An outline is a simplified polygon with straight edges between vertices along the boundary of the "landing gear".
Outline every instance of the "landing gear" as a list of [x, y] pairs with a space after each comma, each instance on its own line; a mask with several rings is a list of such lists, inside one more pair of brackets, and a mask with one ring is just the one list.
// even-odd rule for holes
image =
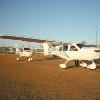
[[96, 65], [93, 61], [93, 59], [91, 64], [88, 64], [82, 61], [80, 65], [81, 66], [84, 68], [95, 69], [96, 69]]
[[88, 64], [87, 66], [87, 63], [86, 63], [82, 61], [81, 60], [80, 66], [84, 68], [87, 68]]
[[63, 64], [59, 64], [59, 67], [63, 69], [67, 68], [66, 63], [70, 60], [68, 60]]
[[92, 64], [88, 65], [87, 68], [94, 69], [96, 69], [96, 65], [92, 60]]
[[66, 68], [66, 64], [59, 64], [59, 67], [63, 69]]
[[19, 59], [20, 58], [16, 58], [17, 62]]
[[[96, 65], [92, 59], [92, 64], [91, 62], [87, 63], [83, 61], [75, 60], [75, 64], [76, 66], [80, 66], [84, 68], [95, 69], [96, 69]], [[70, 60], [68, 60], [63, 64], [59, 64], [59, 67], [63, 69], [67, 68], [67, 67], [66, 63]]]
[[33, 60], [32, 57], [31, 60]]
[[[59, 67], [62, 68], [67, 68], [67, 67], [66, 63], [70, 60], [68, 60], [63, 64], [59, 64]], [[79, 60], [75, 60], [75, 65], [79, 67], [80, 65], [80, 61]]]
[[30, 57], [28, 57], [28, 61], [34, 60]]
[[75, 66], [79, 67], [80, 65], [80, 61], [79, 60], [75, 60]]

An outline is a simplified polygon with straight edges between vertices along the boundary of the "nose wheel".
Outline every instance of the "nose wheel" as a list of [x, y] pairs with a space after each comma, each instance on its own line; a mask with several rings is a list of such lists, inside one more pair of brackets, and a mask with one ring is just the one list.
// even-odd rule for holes
[[33, 59], [29, 57], [28, 60], [29, 61], [33, 60]]
[[80, 65], [81, 67], [86, 68], [92, 69], [96, 69], [96, 65], [92, 60], [92, 63], [88, 65], [88, 64], [82, 61], [82, 63]]
[[87, 68], [92, 69], [96, 69], [96, 65], [92, 60], [92, 64], [88, 65]]

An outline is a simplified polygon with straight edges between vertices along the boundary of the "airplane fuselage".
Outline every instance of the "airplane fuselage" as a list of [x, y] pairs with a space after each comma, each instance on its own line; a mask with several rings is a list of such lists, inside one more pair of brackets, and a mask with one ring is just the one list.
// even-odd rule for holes
[[95, 50], [100, 50], [94, 47], [92, 47], [86, 48], [88, 47], [84, 47], [80, 49], [79, 48], [76, 50], [70, 50], [70, 48], [66, 51], [51, 51], [51, 54], [59, 57], [64, 59], [75, 60], [92, 60], [100, 58], [100, 52], [96, 52]]
[[30, 52], [22, 51], [24, 52], [19, 52], [20, 57], [23, 57], [21, 56], [26, 57], [30, 57], [32, 54], [31, 50]]

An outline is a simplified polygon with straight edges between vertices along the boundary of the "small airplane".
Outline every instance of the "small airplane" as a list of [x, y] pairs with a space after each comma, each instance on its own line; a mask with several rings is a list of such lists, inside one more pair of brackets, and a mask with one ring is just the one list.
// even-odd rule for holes
[[[44, 55], [50, 55], [57, 56], [61, 58], [66, 60], [66, 62], [62, 64], [59, 64], [59, 67], [62, 68], [67, 68], [67, 65], [66, 65], [68, 61], [75, 60], [75, 64], [84, 67], [91, 69], [96, 69], [96, 64], [94, 62], [95, 59], [99, 59], [100, 57], [100, 48], [94, 47], [90, 47], [83, 44], [70, 43], [66, 43], [66, 44], [62, 42], [50, 41], [49, 41], [45, 39], [44, 40], [42, 39], [36, 39], [24, 37], [21, 37], [9, 35], [0, 35], [0, 38], [6, 39], [19, 40], [30, 42], [32, 42], [43, 43]], [[89, 62], [89, 64], [84, 61], [88, 61], [92, 63], [90, 64]]]
[[20, 60], [21, 57], [23, 57], [27, 58], [28, 61], [32, 61], [32, 59], [33, 51], [29, 48], [18, 48], [17, 44], [16, 47], [16, 54], [17, 56], [16, 60]]
[[[100, 57], [100, 49], [96, 47], [89, 47], [87, 44], [87, 46], [84, 44], [69, 43], [64, 46], [64, 44], [62, 44], [58, 46], [55, 46], [53, 49], [52, 45], [49, 44], [51, 43], [43, 43], [44, 49], [44, 55], [51, 55], [49, 54], [56, 56], [57, 56], [63, 59], [66, 59], [66, 62], [63, 64], [59, 64], [59, 67], [62, 68], [67, 68], [66, 64], [67, 64], [68, 61], [75, 60], [75, 64], [77, 65], [81, 65], [80, 66], [92, 69], [96, 69], [96, 64], [94, 62], [95, 59], [99, 59]], [[84, 61], [90, 61], [91, 63], [92, 64], [88, 64]]]

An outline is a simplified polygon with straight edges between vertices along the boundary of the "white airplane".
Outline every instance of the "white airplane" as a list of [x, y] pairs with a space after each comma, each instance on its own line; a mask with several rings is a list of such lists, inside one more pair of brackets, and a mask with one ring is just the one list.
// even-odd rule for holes
[[[60, 58], [65, 59], [66, 59], [66, 62], [63, 64], [59, 64], [59, 67], [62, 68], [67, 68], [66, 63], [67, 65], [67, 62], [71, 60], [75, 60], [77, 65], [78, 65], [78, 62], [80, 62], [80, 66], [92, 69], [96, 69], [96, 64], [94, 62], [95, 59], [99, 59], [100, 57], [100, 48], [93, 47], [89, 47], [82, 44], [70, 43], [64, 46], [63, 44], [55, 47], [54, 49], [50, 44], [51, 43], [43, 43], [44, 53], [44, 55], [49, 55], [49, 54], [60, 57]], [[90, 64], [85, 63], [84, 61], [87, 61], [85, 60], [93, 62]]]
[[[37, 39], [22, 37], [15, 36], [9, 35], [0, 35], [0, 38], [7, 39], [20, 40], [24, 41], [31, 42], [43, 43], [44, 55], [52, 55], [57, 56], [61, 58], [66, 60], [67, 61], [63, 64], [59, 64], [59, 67], [62, 68], [67, 68], [66, 63], [67, 65], [67, 62], [71, 60], [75, 60], [77, 65], [79, 61], [80, 62], [80, 66], [92, 69], [96, 69], [96, 64], [94, 62], [95, 59], [99, 59], [100, 57], [100, 48], [92, 47], [85, 46], [81, 44], [72, 43], [68, 43], [68, 44], [64, 46], [63, 42], [62, 45], [59, 41], [58, 43], [54, 41], [50, 41], [41, 39]], [[86, 62], [83, 61], [91, 61], [91, 64], [87, 64]], [[57, 46], [55, 45], [56, 43], [57, 45]]]
[[32, 59], [33, 52], [32, 51], [30, 48], [19, 48], [16, 44], [16, 54], [17, 56], [16, 60], [20, 60], [21, 57], [23, 57], [27, 58], [28, 61], [31, 61]]

